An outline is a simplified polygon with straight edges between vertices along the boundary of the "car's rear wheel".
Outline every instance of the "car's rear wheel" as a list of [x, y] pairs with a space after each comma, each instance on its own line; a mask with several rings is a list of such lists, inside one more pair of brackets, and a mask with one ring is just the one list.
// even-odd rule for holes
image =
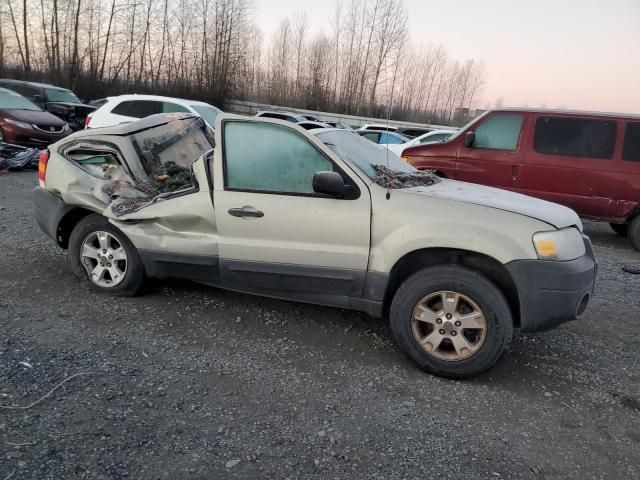
[[69, 246], [70, 258], [73, 271], [80, 278], [87, 281], [88, 285], [94, 290], [120, 296], [133, 296], [140, 290], [144, 277], [144, 269], [136, 249], [126, 236], [103, 216], [94, 214], [83, 218], [76, 226], [70, 235]]
[[633, 218], [629, 224], [628, 232], [628, 236], [633, 246], [636, 250], [640, 251], [640, 215]]
[[451, 378], [465, 378], [477, 375], [492, 367], [508, 347], [513, 334], [513, 318], [507, 302], [501, 291], [489, 280], [480, 273], [458, 265], [443, 265], [425, 268], [407, 279], [399, 288], [392, 302], [390, 314], [391, 328], [397, 342], [404, 352], [422, 368], [436, 375]]
[[627, 237], [628, 233], [629, 225], [625, 223], [626, 224], [620, 224], [610, 223], [610, 225], [613, 231], [619, 235], [623, 237]]

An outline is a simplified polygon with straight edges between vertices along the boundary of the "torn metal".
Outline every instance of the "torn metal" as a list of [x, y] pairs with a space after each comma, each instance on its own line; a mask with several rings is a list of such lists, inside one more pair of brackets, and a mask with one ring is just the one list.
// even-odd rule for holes
[[81, 141], [71, 141], [62, 151], [63, 155], [92, 176], [80, 182], [84, 184], [88, 181], [92, 183], [90, 190], [94, 198], [105, 207], [103, 213], [109, 217], [119, 218], [165, 199], [197, 191], [197, 185], [192, 174], [192, 163], [213, 148], [213, 141], [204, 122], [199, 117], [184, 117], [134, 132], [127, 136], [129, 150], [126, 154], [116, 144], [84, 135]]
[[440, 178], [431, 171], [402, 172], [390, 169], [382, 165], [374, 165], [373, 167], [376, 173], [374, 180], [378, 185], [388, 189], [398, 189], [433, 185], [440, 182]]

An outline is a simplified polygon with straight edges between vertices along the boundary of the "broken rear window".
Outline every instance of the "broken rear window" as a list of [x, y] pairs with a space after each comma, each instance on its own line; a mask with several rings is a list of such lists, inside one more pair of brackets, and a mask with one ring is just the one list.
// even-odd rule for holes
[[177, 119], [165, 124], [136, 133], [132, 135], [132, 141], [146, 171], [153, 179], [166, 174], [166, 168], [181, 168], [189, 170], [192, 163], [205, 153], [213, 148], [214, 142], [207, 130], [205, 122], [200, 117], [189, 117], [182, 119]]

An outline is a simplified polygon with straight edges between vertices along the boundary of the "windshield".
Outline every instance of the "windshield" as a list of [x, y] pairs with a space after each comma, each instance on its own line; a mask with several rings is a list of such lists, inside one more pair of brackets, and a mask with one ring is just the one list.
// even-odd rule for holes
[[208, 105], [195, 104], [190, 106], [197, 111], [197, 112], [211, 127], [215, 127], [216, 117], [222, 112], [215, 107]]
[[379, 146], [369, 140], [363, 138], [348, 131], [342, 130], [332, 130], [316, 134], [317, 138], [330, 148], [344, 160], [353, 164], [368, 177], [375, 181], [377, 177], [377, 172], [375, 166], [388, 166], [391, 170], [410, 173], [418, 171], [415, 168], [404, 162], [395, 154], [387, 149]]
[[47, 101], [52, 102], [58, 102], [75, 103], [82, 104], [81, 100], [72, 92], [68, 90], [53, 88], [46, 88], [45, 90]]
[[0, 108], [7, 110], [24, 110], [41, 111], [39, 107], [20, 95], [11, 93], [0, 93]]

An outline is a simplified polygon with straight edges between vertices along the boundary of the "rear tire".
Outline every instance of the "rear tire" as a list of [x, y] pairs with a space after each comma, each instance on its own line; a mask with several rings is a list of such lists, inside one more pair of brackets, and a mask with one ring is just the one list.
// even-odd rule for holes
[[640, 215], [633, 218], [629, 224], [628, 232], [628, 236], [633, 246], [636, 250], [640, 251]]
[[628, 235], [629, 224], [625, 223], [626, 224], [620, 224], [610, 223], [610, 225], [613, 231], [619, 235], [623, 237], [627, 237]]
[[81, 219], [72, 231], [69, 241], [69, 251], [72, 270], [81, 280], [86, 281], [89, 287], [96, 291], [118, 296], [134, 296], [140, 291], [144, 278], [144, 268], [135, 247], [127, 237], [104, 217], [96, 214], [92, 214]]
[[488, 279], [476, 271], [457, 265], [441, 265], [423, 269], [410, 277], [400, 286], [393, 299], [390, 312], [390, 326], [395, 339], [402, 350], [421, 368], [433, 374], [447, 378], [460, 379], [476, 376], [494, 366], [510, 343], [513, 335], [513, 320], [510, 308], [502, 292]]

